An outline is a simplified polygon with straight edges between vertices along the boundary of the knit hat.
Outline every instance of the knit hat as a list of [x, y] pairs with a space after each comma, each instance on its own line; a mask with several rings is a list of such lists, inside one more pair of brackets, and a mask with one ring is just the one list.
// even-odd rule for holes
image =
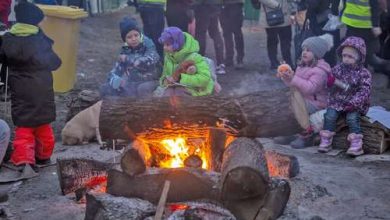
[[129, 17], [124, 17], [121, 21], [119, 25], [120, 29], [121, 37], [124, 42], [126, 38], [126, 36], [130, 31], [135, 30], [138, 32], [141, 32], [137, 22], [135, 18]]
[[172, 48], [176, 51], [180, 50], [183, 46], [185, 42], [185, 36], [181, 29], [177, 27], [168, 27], [166, 28], [165, 28], [159, 39], [159, 42], [162, 44], [166, 43], [172, 45]]
[[333, 46], [333, 36], [329, 34], [324, 34], [324, 35], [312, 37], [310, 37], [303, 41], [302, 46], [303, 49], [304, 47], [308, 49], [313, 53], [316, 58], [321, 59]]
[[16, 20], [19, 23], [23, 23], [37, 26], [44, 18], [44, 15], [41, 9], [34, 4], [26, 1], [22, 1], [14, 7], [15, 14]]

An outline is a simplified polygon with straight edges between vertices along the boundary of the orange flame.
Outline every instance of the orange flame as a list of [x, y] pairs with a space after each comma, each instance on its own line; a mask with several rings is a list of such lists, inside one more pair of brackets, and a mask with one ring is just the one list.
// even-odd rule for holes
[[[171, 157], [169, 159], [160, 162], [160, 166], [162, 167], [171, 168], [175, 168], [184, 167], [184, 160], [188, 157], [190, 156], [191, 152], [190, 153], [190, 148], [187, 144], [185, 139], [181, 137], [170, 139], [165, 139], [160, 142], [162, 146], [166, 149]], [[193, 152], [193, 153], [199, 156], [202, 160], [202, 168], [207, 169], [207, 162], [206, 155], [203, 151], [198, 148]]]

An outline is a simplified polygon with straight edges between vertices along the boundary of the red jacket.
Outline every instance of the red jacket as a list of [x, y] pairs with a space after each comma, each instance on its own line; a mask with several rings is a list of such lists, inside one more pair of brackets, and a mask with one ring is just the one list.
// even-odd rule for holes
[[8, 27], [8, 17], [10, 12], [11, 2], [13, 0], [0, 0], [0, 22], [1, 22], [7, 25]]

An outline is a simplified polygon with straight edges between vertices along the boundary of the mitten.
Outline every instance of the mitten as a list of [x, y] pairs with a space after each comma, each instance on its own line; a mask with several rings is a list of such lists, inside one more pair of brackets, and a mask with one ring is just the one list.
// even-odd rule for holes
[[335, 82], [336, 79], [333, 74], [329, 73], [327, 76], [327, 87], [329, 88], [333, 86]]
[[121, 85], [122, 81], [122, 78], [119, 76], [115, 74], [112, 74], [112, 75], [109, 81], [110, 86], [114, 89], [119, 89]]

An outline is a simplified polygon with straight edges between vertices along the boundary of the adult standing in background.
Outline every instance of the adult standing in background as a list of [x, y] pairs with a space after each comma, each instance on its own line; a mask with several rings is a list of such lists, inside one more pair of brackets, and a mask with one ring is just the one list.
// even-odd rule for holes
[[[242, 30], [243, 21], [244, 17], [243, 14], [243, 10], [244, 0], [223, 0], [223, 7], [222, 12], [220, 17], [221, 19], [221, 26], [222, 26], [225, 45], [225, 66], [234, 66], [234, 53], [235, 55], [234, 49], [235, 47], [236, 53], [236, 67], [242, 68], [243, 64], [244, 52], [244, 40]], [[232, 39], [234, 35], [234, 40]]]
[[330, 51], [325, 54], [324, 59], [332, 66], [336, 65], [337, 62], [336, 49], [340, 43], [340, 33], [338, 29], [333, 31], [326, 31], [322, 30], [322, 29], [328, 21], [328, 14], [332, 14], [339, 17], [339, 8], [340, 0], [303, 0], [307, 8], [306, 16], [309, 21], [309, 26], [312, 32], [315, 36], [319, 36], [327, 33], [332, 34], [334, 43], [333, 47]]
[[190, 23], [192, 23], [194, 19], [194, 10], [191, 8], [192, 4], [192, 0], [167, 0], [166, 14], [167, 24], [170, 27], [174, 26], [179, 28], [183, 31], [185, 32], [189, 32], [188, 28]]
[[[276, 69], [280, 63], [277, 58], [277, 53], [279, 41], [280, 41], [280, 45], [283, 61], [292, 66], [291, 49], [292, 31], [290, 17], [292, 10], [293, 6], [290, 0], [271, 0], [266, 1], [262, 1], [264, 10], [260, 13], [260, 20], [261, 26], [265, 28], [267, 35], [267, 50], [269, 59], [271, 64], [270, 69]], [[269, 11], [276, 10], [271, 6], [275, 7], [275, 3], [282, 11], [284, 16], [284, 22], [278, 25], [270, 26], [267, 21], [265, 14]], [[252, 0], [252, 4], [258, 9], [260, 8], [260, 1], [256, 1], [254, 5]]]
[[165, 25], [165, 21], [164, 12], [166, 4], [166, 0], [134, 0], [135, 4], [140, 14], [143, 24], [143, 31], [145, 35], [151, 38], [156, 47], [158, 54], [163, 58], [163, 49], [162, 45], [158, 41], [160, 36], [163, 31]]
[[364, 65], [371, 64], [375, 64], [374, 55], [378, 50], [379, 46], [378, 37], [382, 32], [379, 26], [379, 4], [378, 0], [343, 0], [344, 6], [342, 13], [341, 20], [347, 27], [347, 36], [354, 36], [359, 37], [364, 39], [367, 49], [367, 58]]
[[219, 17], [221, 13], [222, 7], [222, 0], [196, 0], [194, 5], [196, 24], [195, 38], [199, 43], [200, 48], [199, 53], [203, 56], [205, 56], [206, 46], [206, 36], [208, 31], [210, 36], [213, 40], [217, 64], [216, 70], [218, 74], [225, 74], [224, 53], [224, 48], [222, 35], [219, 26]]

